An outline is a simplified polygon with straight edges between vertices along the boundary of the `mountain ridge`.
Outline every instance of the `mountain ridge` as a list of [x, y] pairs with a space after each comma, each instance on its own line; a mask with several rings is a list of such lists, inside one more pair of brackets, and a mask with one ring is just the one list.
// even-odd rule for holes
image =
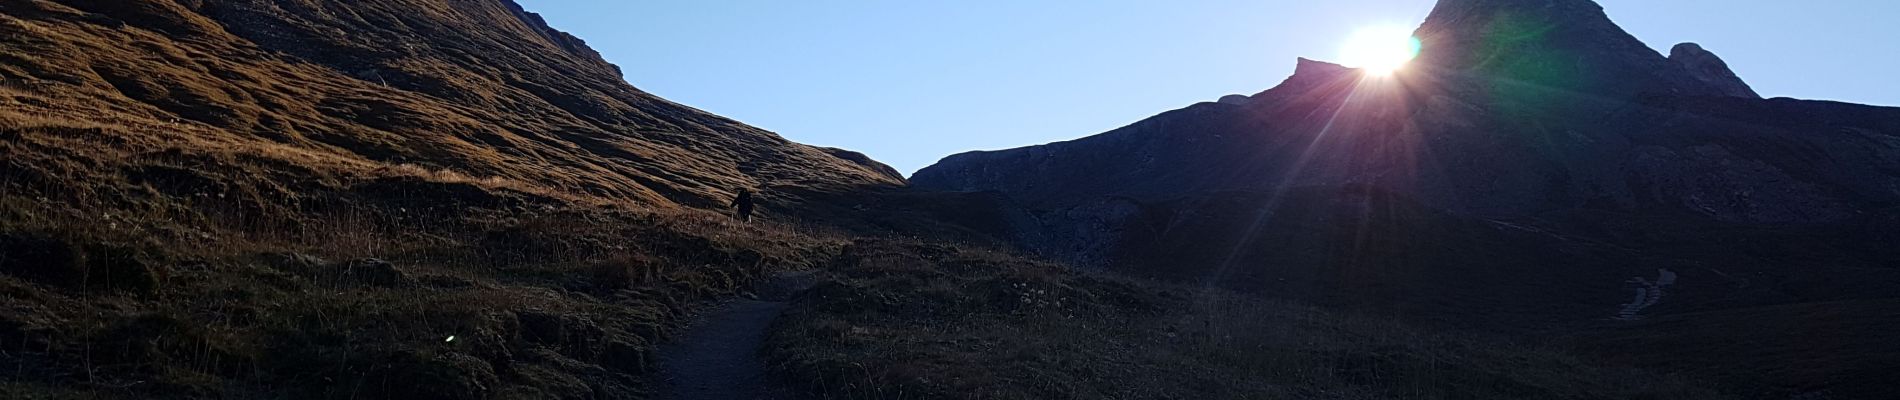
[[[1744, 164], [1761, 161], [1720, 161], [1743, 149], [1722, 149], [1705, 156], [1668, 155], [1687, 141], [1773, 140], [1799, 147], [1842, 146], [1847, 141], [1882, 141], [1883, 134], [1854, 139], [1866, 129], [1829, 127], [1832, 123], [1877, 127], [1895, 109], [1828, 102], [1804, 102], [1792, 107], [1750, 107], [1795, 113], [1775, 123], [1743, 126], [1729, 138], [1684, 127], [1727, 123], [1685, 111], [1724, 101], [1713, 96], [1763, 102], [1713, 54], [1686, 43], [1676, 59], [1666, 58], [1616, 27], [1594, 2], [1563, 0], [1543, 8], [1520, 4], [1490, 8], [1485, 1], [1442, 1], [1418, 31], [1425, 49], [1408, 69], [1389, 79], [1363, 79], [1343, 67], [1302, 58], [1286, 82], [1245, 99], [1193, 105], [1093, 137], [1019, 149], [958, 154], [917, 172], [911, 179], [921, 187], [954, 190], [1007, 189], [1019, 184], [1094, 185], [1096, 189], [1065, 192], [1085, 198], [1117, 192], [1166, 194], [1209, 189], [1270, 190], [1274, 187], [1371, 181], [1403, 186], [1435, 205], [1485, 215], [1517, 215], [1593, 203], [1627, 210], [1641, 208], [1686, 209], [1723, 220], [1836, 222], [1892, 202], [1896, 195], [1848, 175], [1781, 158], [1754, 167], [1763, 176], [1827, 176], [1819, 186], [1754, 187], [1745, 190], [1788, 196], [1781, 200], [1711, 204], [1715, 191], [1652, 185], [1651, 180], [1672, 180], [1673, 166], [1624, 173], [1625, 165], [1652, 165], [1659, 156], [1676, 163], [1732, 162]], [[1100, 179], [1092, 176], [1130, 174], [1150, 163], [1177, 163], [1175, 171], [1199, 170], [1206, 176]], [[1503, 41], [1494, 30], [1515, 31], [1515, 20], [1575, 20]], [[1594, 66], [1581, 73], [1523, 67], [1548, 64], [1555, 54], [1572, 54]], [[1100, 165], [1046, 173], [1060, 158], [1100, 156]], [[1867, 115], [1856, 122], [1812, 118], [1812, 108], [1857, 108], [1831, 112]], [[1189, 151], [1208, 135], [1246, 142]], [[1040, 206], [1038, 194], [1061, 191], [1013, 190], [1016, 198]], [[1739, 188], [1760, 184], [1759, 180], [1730, 177], [1712, 179]], [[1892, 166], [1889, 158], [1877, 156], [1847, 163]], [[1029, 163], [989, 169], [979, 159]], [[1334, 161], [1302, 166], [1306, 157], [1332, 157]], [[1803, 129], [1824, 131], [1825, 135], [1782, 134]], [[1457, 160], [1472, 154], [1483, 154], [1491, 160]], [[1180, 114], [1203, 115], [1191, 121], [1175, 121]], [[1514, 12], [1528, 8], [1540, 12], [1529, 18]], [[1609, 50], [1590, 50], [1598, 43], [1610, 43]], [[1138, 164], [1117, 164], [1116, 159], [1141, 160]], [[1774, 100], [1766, 104], [1793, 105], [1792, 100]], [[1746, 149], [1770, 160], [1779, 156]], [[1106, 142], [1142, 142], [1134, 147]], [[1720, 146], [1754, 146], [1740, 141]], [[1673, 193], [1641, 193], [1652, 188]]]
[[[112, 124], [183, 124], [200, 132], [167, 140], [216, 140], [260, 150], [251, 154], [266, 156], [291, 152], [333, 160], [313, 165], [332, 174], [374, 174], [376, 169], [406, 164], [572, 194], [594, 201], [628, 201], [659, 206], [716, 207], [737, 188], [784, 187], [789, 202], [810, 191], [839, 192], [862, 187], [904, 185], [878, 164], [840, 158], [828, 151], [790, 142], [777, 135], [647, 94], [627, 84], [618, 70], [579, 39], [553, 29], [512, 1], [415, 1], [310, 2], [141, 0], [137, 1], [7, 2], [9, 52], [48, 56], [14, 59], [1, 77], [11, 84], [16, 113], [67, 114], [86, 108], [111, 110]], [[83, 167], [90, 180], [109, 183], [114, 172]], [[163, 148], [131, 146], [128, 152], [154, 152]], [[294, 88], [281, 82], [313, 83]], [[127, 97], [135, 106], [113, 103]], [[206, 171], [216, 181], [224, 174]]]
[[[1667, 58], [1616, 27], [1596, 3], [1584, 0], [1527, 1], [1444, 0], [1417, 32], [1425, 46], [1419, 60], [1389, 78], [1302, 58], [1292, 76], [1273, 88], [1239, 100], [1195, 104], [1090, 137], [1022, 148], [954, 155], [911, 176], [913, 185], [926, 189], [994, 193], [1034, 216], [1035, 223], [1019, 232], [1020, 243], [1041, 255], [1099, 269], [1315, 301], [1421, 314], [1459, 310], [1544, 310], [1548, 318], [1585, 319], [1614, 314], [1625, 280], [1669, 270], [1684, 274], [1660, 310], [1678, 312], [1883, 296], [1878, 291], [1834, 289], [1809, 275], [1851, 275], [1870, 282], [1900, 282], [1878, 242], [1894, 236], [1900, 183], [1900, 108], [1756, 97], [1711, 54], [1698, 54], [1685, 44], [1677, 59]], [[1781, 286], [1768, 291], [1721, 286], [1722, 275], [1740, 269]], [[1541, 291], [1488, 298], [1484, 288], [1549, 280], [1564, 282]], [[1727, 255], [1712, 249], [1739, 242], [1781, 242], [1787, 245]], [[1413, 298], [1435, 301], [1422, 309], [1411, 309]]]
[[[1894, 365], [1893, 350], [1880, 346], [1818, 348], [1777, 327], [1808, 320], [1789, 310], [1827, 310], [1842, 304], [1888, 304], [1900, 282], [1899, 253], [1884, 249], [1900, 230], [1900, 108], [1781, 98], [1762, 99], [1716, 55], [1693, 44], [1677, 45], [1668, 58], [1616, 27], [1601, 7], [1588, 0], [1443, 0], [1416, 32], [1424, 46], [1418, 59], [1388, 78], [1302, 57], [1290, 77], [1265, 91], [1177, 108], [1111, 131], [1068, 141], [949, 156], [911, 176], [913, 187], [997, 196], [1030, 218], [1015, 227], [1017, 244], [1036, 254], [1093, 270], [1484, 330], [1547, 335], [1588, 327], [1571, 340], [1596, 346], [1607, 357], [1719, 374], [1755, 393], [1833, 393], [1849, 398], [1888, 395], [1872, 365]], [[1635, 348], [1730, 336], [1752, 338], [1744, 358], [1701, 344], [1654, 348], [1657, 355], [1630, 354]], [[1867, 344], [1884, 323], [1854, 315], [1840, 335]], [[1828, 373], [1808, 374], [1760, 367], [1792, 363]]]

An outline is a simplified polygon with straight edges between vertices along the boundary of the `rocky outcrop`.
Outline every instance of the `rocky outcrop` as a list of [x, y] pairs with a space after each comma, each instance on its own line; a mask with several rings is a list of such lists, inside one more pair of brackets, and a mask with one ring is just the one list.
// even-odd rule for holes
[[1217, 103], [1232, 105], [1245, 105], [1251, 102], [1252, 99], [1248, 96], [1244, 95], [1227, 95], [1218, 99]]
[[1688, 71], [1694, 77], [1712, 86], [1725, 95], [1746, 98], [1760, 98], [1762, 97], [1729, 68], [1728, 64], [1712, 52], [1706, 50], [1697, 43], [1680, 43], [1671, 49], [1669, 59]]

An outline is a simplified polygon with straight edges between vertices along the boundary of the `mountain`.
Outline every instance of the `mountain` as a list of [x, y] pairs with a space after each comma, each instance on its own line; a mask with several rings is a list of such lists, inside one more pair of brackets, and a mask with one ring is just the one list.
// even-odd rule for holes
[[[1230, 96], [1168, 112], [1096, 136], [1029, 147], [952, 155], [910, 177], [914, 187], [1001, 195], [1029, 216], [1014, 235], [1024, 249], [1091, 268], [1499, 331], [1551, 332], [1578, 326], [1685, 314], [1789, 320], [1788, 309], [1833, 302], [1891, 303], [1900, 284], [1900, 256], [1885, 245], [1900, 237], [1900, 109], [1832, 102], [1759, 97], [1715, 55], [1696, 44], [1680, 44], [1666, 57], [1615, 26], [1602, 7], [1589, 0], [1441, 0], [1414, 34], [1423, 44], [1420, 57], [1390, 78], [1304, 58], [1284, 83], [1250, 96]], [[1791, 387], [1828, 386], [1811, 376], [1764, 372], [1763, 382]], [[1821, 351], [1749, 359], [1801, 363], [1842, 355]], [[1641, 327], [1616, 326], [1643, 331], [1610, 336], [1693, 341]], [[1873, 369], [1831, 363], [1841, 375], [1874, 374]], [[1797, 337], [1745, 334], [1773, 347]], [[1870, 379], [1848, 385], [1878, 394]], [[1703, 367], [1748, 370], [1754, 363]]]
[[1116, 195], [1154, 201], [1186, 193], [1228, 190], [1269, 191], [1287, 187], [1367, 183], [1409, 193], [1434, 206], [1487, 216], [1527, 215], [1552, 210], [1587, 208], [1625, 211], [1696, 213], [1721, 221], [1806, 223], [1850, 220], [1891, 207], [1900, 196], [1896, 191], [1895, 109], [1825, 102], [1724, 96], [1747, 86], [1710, 70], [1726, 71], [1712, 54], [1684, 50], [1674, 63], [1620, 30], [1590, 1], [1490, 2], [1442, 1], [1417, 33], [1426, 44], [1419, 60], [1390, 82], [1364, 78], [1355, 70], [1303, 59], [1292, 77], [1246, 102], [1201, 103], [1089, 138], [1018, 149], [957, 154], [912, 176], [917, 186], [950, 190], [1000, 190], [1032, 205]]
[[[655, 391], [656, 346], [706, 300], [736, 297], [773, 272], [822, 266], [847, 241], [832, 230], [922, 227], [980, 237], [966, 228], [921, 217], [932, 202], [905, 197], [901, 175], [859, 153], [795, 143], [761, 129], [672, 102], [634, 88], [599, 53], [507, 0], [0, 0], [0, 305], [0, 398], [392, 398], [419, 399], [536, 398], [649, 398]], [[745, 188], [759, 194], [762, 223], [740, 224], [723, 214], [734, 193]], [[915, 205], [923, 211], [862, 212], [840, 198]], [[802, 218], [837, 221], [819, 229], [795, 223]]]
[[[376, 197], [387, 191], [427, 190], [404, 175], [454, 175], [523, 192], [557, 192], [581, 202], [627, 202], [664, 207], [717, 207], [739, 188], [781, 188], [788, 194], [903, 185], [902, 178], [887, 167], [856, 154], [793, 143], [770, 132], [662, 99], [628, 85], [617, 69], [579, 39], [550, 27], [512, 1], [385, 0], [288, 2], [255, 0], [209, 1], [139, 0], [18, 1], [0, 2], [6, 59], [0, 63], [7, 126], [5, 173], [53, 192], [86, 192], [103, 197], [140, 196], [144, 184], [167, 196], [208, 192], [261, 208], [329, 201], [327, 193]], [[263, 210], [284, 215], [295, 210]]]
[[1425, 44], [1420, 58], [1396, 77], [1369, 77], [1346, 67], [1303, 59], [1285, 83], [1254, 95], [1192, 105], [1089, 138], [1023, 148], [952, 155], [912, 176], [918, 187], [959, 191], [998, 191], [1033, 209], [1061, 209], [1112, 197], [1148, 202], [1226, 191], [1273, 193], [1306, 186], [1367, 185], [1404, 194], [1434, 208], [1480, 217], [1524, 217], [1574, 210], [1691, 217], [1737, 224], [1822, 224], [1858, 221], [1891, 213], [1900, 201], [1899, 109], [1828, 102], [1757, 98], [1716, 56], [1692, 44], [1677, 46], [1673, 60], [1653, 51], [1615, 26], [1594, 2], [1579, 0], [1528, 1], [1449, 0], [1441, 2], [1417, 32]]

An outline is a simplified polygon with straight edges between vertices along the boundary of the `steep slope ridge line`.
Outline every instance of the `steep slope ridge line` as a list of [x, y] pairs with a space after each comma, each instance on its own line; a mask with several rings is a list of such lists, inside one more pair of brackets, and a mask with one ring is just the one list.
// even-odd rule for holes
[[[50, 116], [100, 128], [93, 148], [52, 151], [7, 148], [10, 158], [26, 162], [3, 166], [64, 180], [111, 183], [140, 163], [183, 164], [183, 173], [242, 188], [261, 187], [259, 196], [310, 202], [301, 192], [337, 189], [406, 168], [460, 175], [477, 182], [499, 182], [587, 202], [711, 208], [740, 187], [771, 187], [787, 195], [903, 185], [884, 166], [850, 153], [793, 143], [770, 132], [662, 99], [634, 88], [581, 40], [554, 30], [510, 0], [452, 1], [446, 0], [281, 1], [65, 0], [4, 2], [0, 20], [0, 52], [16, 56], [1, 60], [0, 122], [43, 125]], [[58, 134], [27, 130], [18, 141], [62, 149]], [[321, 179], [294, 176], [279, 165], [307, 169]]]

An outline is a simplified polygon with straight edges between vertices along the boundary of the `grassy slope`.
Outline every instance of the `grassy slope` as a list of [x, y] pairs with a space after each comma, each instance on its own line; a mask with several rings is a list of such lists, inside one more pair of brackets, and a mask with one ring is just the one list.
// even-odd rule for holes
[[1008, 399], [1101, 398], [1460, 398], [1685, 399], [1725, 397], [1681, 378], [1638, 369], [1608, 366], [1541, 343], [1514, 341], [1475, 333], [1408, 326], [1390, 318], [1362, 316], [1220, 292], [1087, 276], [1061, 267], [983, 250], [891, 241], [858, 241], [844, 251], [833, 280], [806, 294], [774, 333], [766, 349], [775, 369], [791, 384], [826, 398]]
[[766, 131], [667, 101], [630, 87], [613, 67], [576, 39], [551, 29], [507, 1], [408, 0], [281, 2], [257, 0], [216, 1], [130, 0], [11, 0], [0, 5], [0, 114], [0, 154], [7, 155], [0, 172], [25, 184], [128, 195], [112, 184], [149, 185], [160, 195], [178, 197], [206, 194], [293, 207], [323, 206], [320, 195], [393, 177], [440, 175], [597, 203], [714, 207], [738, 188], [768, 189], [789, 194], [901, 184], [880, 167], [788, 141]]
[[768, 225], [740, 226], [700, 209], [717, 207], [735, 187], [763, 188], [772, 218], [814, 196], [900, 184], [881, 167], [666, 101], [632, 88], [592, 50], [505, 1], [376, 0], [347, 1], [0, 0], [0, 305], [0, 397], [205, 398], [642, 398], [653, 343], [666, 337], [674, 318], [700, 300], [737, 293], [769, 270], [806, 268], [826, 261], [843, 243], [834, 235]]
[[1632, 325], [1597, 328], [1583, 331], [1566, 341], [1621, 364], [1653, 368], [1689, 371], [1722, 379], [1733, 390], [1761, 393], [1763, 398], [1786, 398], [1804, 395], [1810, 398], [1885, 398], [1894, 396], [1891, 377], [1900, 366], [1900, 350], [1890, 345], [1895, 324], [1900, 322], [1900, 300], [1877, 299], [1767, 306], [1664, 316]]
[[[0, 377], [0, 392], [33, 396], [123, 398], [182, 397], [267, 398], [545, 398], [644, 397], [654, 344], [667, 336], [675, 319], [701, 300], [739, 293], [757, 277], [782, 269], [803, 269], [828, 260], [845, 242], [834, 235], [764, 226], [737, 226], [720, 215], [694, 212], [621, 212], [586, 209], [532, 213], [493, 213], [435, 226], [411, 225], [398, 216], [366, 214], [291, 231], [248, 231], [237, 228], [175, 225], [116, 213], [104, 226], [77, 222], [84, 217], [12, 202], [10, 222], [0, 226], [0, 302], [10, 306], [0, 310], [0, 366], [11, 372]], [[202, 236], [195, 242], [166, 242], [163, 230], [186, 230]]]

